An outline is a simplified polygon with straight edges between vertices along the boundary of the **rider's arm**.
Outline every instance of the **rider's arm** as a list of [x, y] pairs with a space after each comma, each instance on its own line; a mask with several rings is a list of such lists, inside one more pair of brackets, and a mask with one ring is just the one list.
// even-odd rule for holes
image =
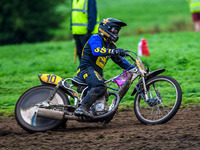
[[133, 69], [131, 68], [135, 68], [135, 66], [133, 65], [128, 61], [124, 58], [118, 55], [116, 56], [111, 57], [112, 60], [122, 68], [128, 70]]
[[[94, 56], [105, 56], [110, 55], [111, 51], [111, 49], [107, 49], [104, 47], [102, 47], [102, 41], [101, 37], [98, 36], [98, 35], [94, 35], [89, 39], [88, 44], [90, 45], [92, 52]], [[111, 57], [114, 62], [118, 64], [121, 68], [129, 70], [127, 69], [131, 69], [135, 67], [134, 65], [133, 65], [128, 61], [126, 59], [122, 57], [117, 55], [118, 56], [113, 56]]]
[[99, 35], [94, 35], [89, 39], [88, 44], [90, 45], [92, 52], [93, 55], [96, 56], [106, 56], [110, 54], [111, 50], [112, 49], [107, 49], [104, 47], [102, 47], [102, 41], [101, 37], [97, 36]]

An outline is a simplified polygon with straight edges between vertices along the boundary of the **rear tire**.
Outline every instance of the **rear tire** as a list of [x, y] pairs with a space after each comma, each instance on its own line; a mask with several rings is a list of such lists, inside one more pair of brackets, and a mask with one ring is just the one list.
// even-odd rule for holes
[[[49, 96], [51, 91], [53, 91], [53, 88], [56, 86], [46, 85], [41, 85], [32, 88], [23, 93], [19, 99], [18, 100], [15, 107], [15, 117], [19, 125], [24, 129], [29, 132], [40, 132], [44, 131], [58, 128], [60, 125], [64, 123], [62, 120], [58, 120], [48, 119], [40, 117], [37, 117], [36, 113], [35, 112], [37, 108], [36, 104], [38, 104], [45, 101]], [[67, 97], [63, 91], [59, 89], [58, 90], [54, 97], [52, 101], [53, 104], [69, 104], [69, 101]], [[64, 120], [65, 122], [67, 121], [65, 120]]]
[[[147, 92], [148, 96], [152, 94], [152, 98], [156, 98], [158, 99], [158, 103], [154, 104], [154, 106], [150, 106], [146, 103], [145, 102], [138, 93], [135, 97], [134, 106], [134, 111], [136, 116], [141, 123], [146, 124], [161, 124], [165, 123], [171, 119], [177, 112], [181, 104], [182, 98], [182, 93], [181, 88], [179, 84], [176, 80], [171, 77], [162, 75], [163, 76], [157, 76], [150, 79], [146, 81]], [[158, 90], [157, 94], [155, 91], [156, 87]]]

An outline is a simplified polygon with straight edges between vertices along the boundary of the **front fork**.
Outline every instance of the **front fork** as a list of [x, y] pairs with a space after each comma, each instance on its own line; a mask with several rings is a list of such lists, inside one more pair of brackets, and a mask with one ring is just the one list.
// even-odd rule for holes
[[143, 75], [142, 78], [142, 79], [144, 91], [145, 100], [148, 102], [149, 100], [147, 92], [145, 80]]
[[152, 107], [153, 106], [160, 104], [162, 101], [161, 95], [160, 94], [158, 90], [155, 85], [154, 83], [153, 86], [153, 87], [156, 93], [157, 97], [153, 98], [152, 95], [150, 87], [148, 88], [149, 94], [149, 98], [148, 95], [146, 85], [144, 77], [142, 77], [143, 86], [144, 92], [144, 100], [148, 105]]

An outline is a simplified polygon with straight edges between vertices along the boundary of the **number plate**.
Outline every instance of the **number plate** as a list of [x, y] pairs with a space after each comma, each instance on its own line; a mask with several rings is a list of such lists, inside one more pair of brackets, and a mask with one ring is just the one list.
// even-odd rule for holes
[[57, 85], [59, 82], [59, 81], [64, 80], [60, 77], [52, 74], [43, 74], [39, 75], [40, 78], [43, 82]]

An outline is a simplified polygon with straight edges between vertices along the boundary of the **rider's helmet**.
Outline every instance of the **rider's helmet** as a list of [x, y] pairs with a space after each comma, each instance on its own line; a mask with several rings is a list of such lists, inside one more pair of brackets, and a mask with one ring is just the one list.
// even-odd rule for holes
[[113, 18], [105, 18], [107, 19], [103, 19], [100, 24], [98, 29], [99, 33], [103, 34], [105, 36], [112, 41], [115, 42], [117, 41], [119, 37], [118, 34], [121, 28], [122, 27], [127, 25], [127, 24], [117, 19]]

